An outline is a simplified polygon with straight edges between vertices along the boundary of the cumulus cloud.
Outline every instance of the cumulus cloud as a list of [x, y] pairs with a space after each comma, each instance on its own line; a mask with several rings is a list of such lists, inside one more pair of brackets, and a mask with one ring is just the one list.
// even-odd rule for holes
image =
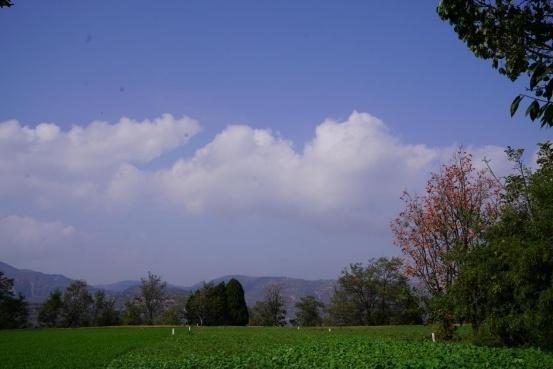
[[0, 217], [0, 248], [2, 257], [12, 260], [39, 258], [47, 256], [50, 254], [56, 254], [65, 249], [72, 247], [72, 243], [76, 241], [78, 237], [78, 233], [75, 228], [57, 221], [41, 221], [32, 217], [13, 215]]
[[[317, 126], [311, 139], [304, 143], [295, 143], [268, 129], [256, 129], [246, 125], [230, 125], [192, 154], [171, 162], [165, 154], [186, 144], [200, 129], [198, 122], [186, 117], [175, 118], [168, 114], [152, 120], [136, 121], [125, 118], [116, 123], [94, 122], [86, 126], [63, 129], [55, 124], [45, 122], [31, 128], [16, 121], [0, 122], [0, 259], [15, 265], [78, 276], [98, 276], [97, 265], [102, 264], [106, 269], [139, 273], [156, 266], [160, 268], [190, 260], [189, 283], [213, 267], [223, 273], [290, 273], [305, 277], [305, 257], [315, 258], [327, 271], [339, 268], [349, 262], [390, 252], [389, 222], [399, 211], [402, 190], [421, 191], [430, 173], [448, 161], [458, 146], [453, 143], [441, 146], [404, 142], [379, 119], [365, 113], [354, 112], [343, 120], [327, 119]], [[482, 167], [481, 158], [491, 159], [496, 174], [503, 175], [511, 169], [500, 146], [465, 146], [473, 155], [475, 165]], [[120, 278], [135, 278], [136, 274], [117, 274]], [[213, 254], [226, 256], [215, 260]], [[147, 164], [159, 158], [152, 166]]]
[[115, 124], [99, 121], [95, 121], [84, 127], [76, 126], [63, 132], [58, 125], [43, 122], [35, 127], [25, 126], [14, 120], [0, 123], [0, 177], [4, 178], [0, 185], [0, 194], [12, 194], [25, 190], [45, 199], [56, 192], [64, 196], [81, 198], [103, 190], [102, 185], [122, 165], [126, 163], [136, 164], [149, 162], [166, 152], [184, 144], [194, 135], [199, 132], [199, 123], [187, 117], [175, 118], [168, 113], [153, 120], [136, 121], [128, 118], [123, 118]]
[[[211, 212], [233, 216], [237, 214], [268, 214], [291, 215], [333, 223], [364, 224], [376, 223], [381, 229], [396, 209], [402, 189], [420, 189], [429, 172], [448, 159], [455, 150], [455, 146], [433, 147], [403, 143], [391, 133], [382, 121], [368, 114], [355, 112], [345, 121], [326, 120], [317, 127], [314, 138], [299, 151], [294, 150], [291, 142], [267, 130], [255, 129], [248, 126], [230, 126], [217, 135], [211, 142], [199, 150], [190, 158], [180, 159], [170, 168], [153, 172], [144, 172], [130, 165], [121, 167], [109, 184], [109, 196], [115, 201], [129, 201], [131, 197], [156, 198], [161, 202], [175, 204], [191, 212]], [[503, 149], [495, 146], [469, 148], [474, 154], [477, 161], [485, 156], [499, 162]]]
[[75, 172], [86, 171], [118, 165], [122, 162], [147, 162], [158, 157], [164, 152], [181, 145], [200, 130], [197, 122], [187, 117], [176, 119], [171, 114], [166, 114], [152, 121], [146, 120], [138, 122], [125, 117], [113, 125], [100, 121], [95, 121], [84, 127], [76, 126], [63, 133], [56, 124], [42, 123], [33, 128], [23, 126], [17, 121], [8, 121], [0, 124], [0, 146], [3, 154], [11, 154], [11, 162], [14, 166], [29, 165], [57, 166]]
[[[187, 117], [177, 119], [168, 114], [156, 119], [139, 122], [124, 118], [114, 124], [98, 122], [64, 131], [54, 124], [43, 123], [31, 128], [14, 121], [0, 123], [0, 196], [19, 194], [51, 206], [58, 206], [61, 197], [65, 205], [72, 199], [77, 201], [68, 206], [81, 206], [83, 198], [96, 205], [103, 204], [109, 208], [131, 205], [144, 206], [144, 198], [158, 204], [180, 208], [192, 213], [210, 213], [228, 216], [245, 215], [262, 215], [293, 216], [336, 224], [374, 224], [384, 230], [389, 219], [397, 209], [399, 196], [404, 189], [420, 190], [429, 173], [448, 159], [456, 148], [452, 145], [441, 147], [404, 143], [393, 134], [382, 121], [366, 113], [353, 112], [345, 121], [328, 119], [318, 125], [313, 138], [297, 151], [289, 141], [266, 129], [255, 129], [245, 125], [229, 126], [191, 156], [178, 160], [168, 168], [154, 171], [139, 169], [138, 164], [146, 163], [185, 143], [200, 130], [197, 122]], [[503, 148], [495, 146], [469, 147], [478, 165], [483, 157], [491, 158], [501, 173], [504, 166]]]

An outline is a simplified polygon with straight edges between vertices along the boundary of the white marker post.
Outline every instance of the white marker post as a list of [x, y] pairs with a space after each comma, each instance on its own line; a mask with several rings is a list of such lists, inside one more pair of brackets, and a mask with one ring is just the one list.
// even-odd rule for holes
[[188, 326], [188, 330], [190, 334], [191, 332], [191, 326]]
[[331, 332], [331, 328], [329, 328], [328, 331]]
[[432, 341], [435, 342], [436, 342], [435, 335], [434, 331], [433, 333], [432, 331]]
[[175, 330], [176, 329], [172, 328], [172, 336], [176, 335], [175, 334]]

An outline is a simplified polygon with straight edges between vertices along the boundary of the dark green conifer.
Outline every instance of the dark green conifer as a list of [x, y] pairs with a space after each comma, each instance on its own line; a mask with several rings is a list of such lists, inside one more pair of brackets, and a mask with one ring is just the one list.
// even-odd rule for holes
[[244, 294], [244, 290], [242, 286], [239, 281], [233, 278], [227, 283], [226, 288], [226, 301], [228, 312], [228, 320], [227, 325], [233, 325], [240, 326], [247, 325], [249, 320], [249, 316], [247, 306], [245, 300]]

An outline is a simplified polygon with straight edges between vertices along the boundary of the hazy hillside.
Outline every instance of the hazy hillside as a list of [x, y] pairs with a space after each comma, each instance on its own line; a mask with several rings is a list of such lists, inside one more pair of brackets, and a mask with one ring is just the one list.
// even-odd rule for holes
[[[302, 296], [313, 295], [325, 303], [329, 301], [335, 282], [334, 280], [308, 280], [284, 277], [254, 277], [238, 275], [229, 275], [212, 280], [215, 284], [235, 278], [240, 281], [244, 288], [246, 301], [249, 306], [253, 306], [256, 302], [263, 299], [263, 292], [268, 285], [275, 284], [281, 285], [286, 301], [286, 307], [290, 317], [293, 313], [293, 306]], [[31, 302], [42, 302], [54, 288], [64, 289], [73, 280], [62, 275], [54, 274], [47, 274], [30, 270], [19, 269], [4, 263], [0, 262], [0, 269], [9, 277], [14, 279], [16, 292], [23, 294]], [[125, 299], [135, 297], [140, 293], [138, 280], [127, 280], [108, 284], [91, 286], [91, 290], [104, 289], [108, 294], [116, 297], [118, 306], [122, 306]], [[203, 287], [203, 281], [189, 287], [184, 287], [168, 284], [168, 293], [172, 295], [185, 294]]]
[[57, 288], [62, 290], [68, 286], [72, 280], [62, 275], [56, 274], [47, 274], [30, 270], [22, 269], [18, 269], [0, 261], [0, 271], [4, 272], [9, 277], [14, 279], [14, 285], [16, 292], [23, 294], [29, 302], [41, 302], [46, 299], [50, 292]]
[[124, 280], [126, 281], [121, 281], [113, 283], [108, 284], [96, 285], [95, 287], [99, 289], [102, 289], [106, 291], [115, 292], [121, 292], [130, 288], [136, 287], [140, 284], [140, 280]]

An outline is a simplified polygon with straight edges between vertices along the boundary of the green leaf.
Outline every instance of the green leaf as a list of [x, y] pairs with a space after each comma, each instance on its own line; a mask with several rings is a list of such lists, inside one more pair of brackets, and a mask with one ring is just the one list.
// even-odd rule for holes
[[538, 64], [537, 64], [532, 74], [530, 81], [530, 89], [533, 90], [537, 84], [541, 81], [544, 76], [547, 69], [544, 64], [540, 63]]
[[542, 122], [541, 127], [543, 127], [546, 125], [553, 126], [553, 103], [548, 103], [543, 110], [543, 112], [541, 122]]
[[526, 111], [526, 115], [528, 116], [529, 115], [531, 120], [534, 121], [538, 115], [539, 114], [540, 106], [539, 104], [535, 99], [528, 107]]
[[523, 96], [521, 95], [519, 95], [512, 101], [510, 109], [511, 117], [515, 114], [518, 109], [519, 105], [523, 98]]
[[547, 84], [545, 88], [543, 96], [549, 100], [550, 100], [553, 94], [553, 79], [551, 79]]

